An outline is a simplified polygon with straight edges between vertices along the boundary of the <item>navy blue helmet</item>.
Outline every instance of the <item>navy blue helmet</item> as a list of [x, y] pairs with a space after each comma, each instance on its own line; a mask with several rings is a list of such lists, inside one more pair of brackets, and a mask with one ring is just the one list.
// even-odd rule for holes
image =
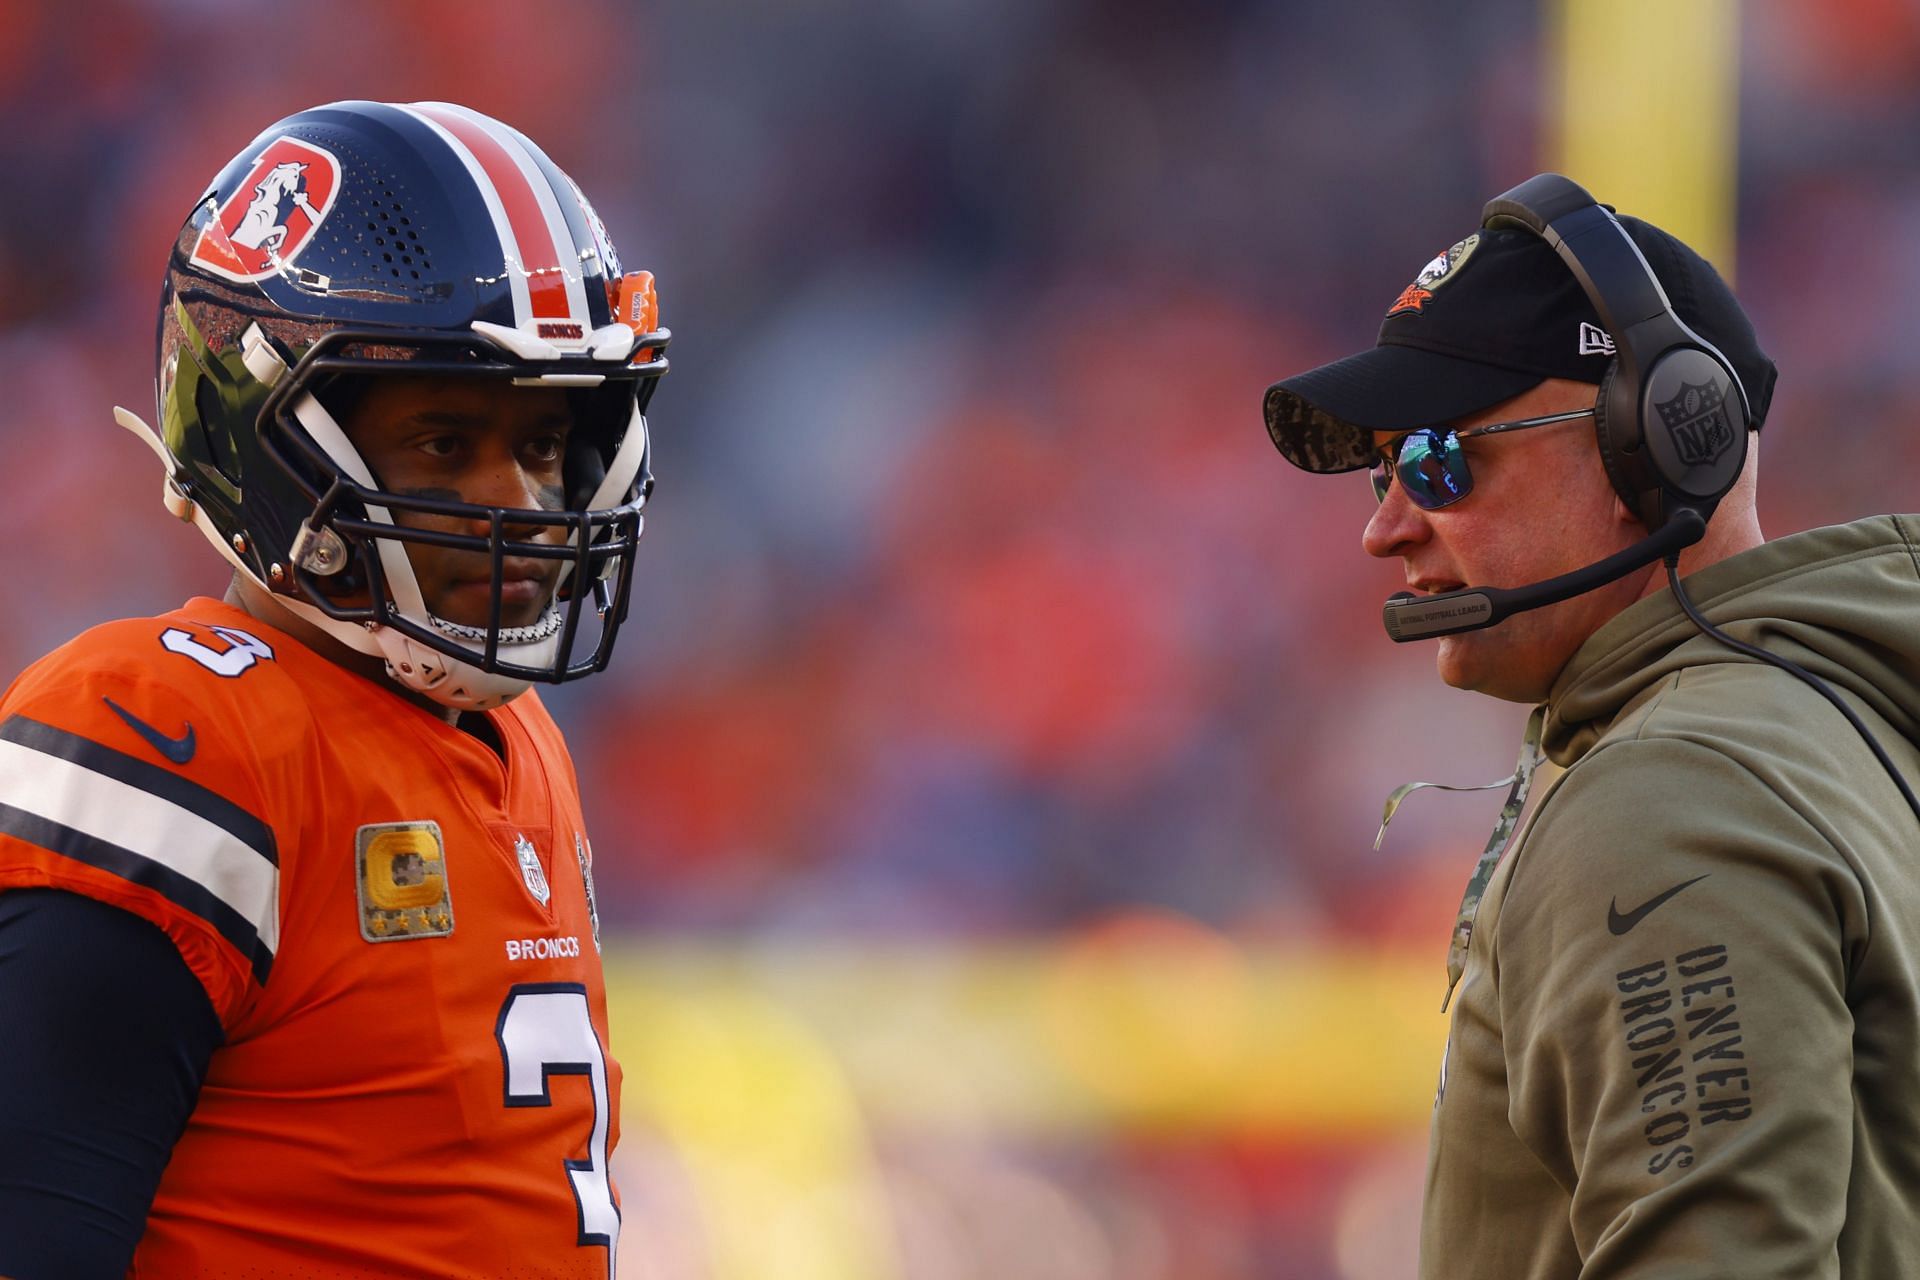
[[[140, 430], [166, 461], [168, 508], [196, 524], [231, 563], [296, 613], [355, 649], [383, 657], [394, 680], [453, 708], [493, 707], [537, 681], [558, 682], [603, 669], [628, 608], [634, 552], [651, 483], [646, 405], [667, 364], [651, 274], [625, 272], [600, 220], [579, 188], [527, 137], [493, 119], [453, 104], [344, 102], [309, 109], [272, 125], [228, 164], [193, 208], [171, 250], [161, 301], [158, 342], [158, 438], [131, 412], [116, 410], [122, 424]], [[562, 510], [499, 508], [384, 490], [337, 421], [342, 400], [368, 379], [398, 374], [468, 377], [564, 390], [572, 412]], [[431, 614], [406, 555], [409, 542], [487, 554], [496, 568], [489, 625], [473, 627]], [[563, 561], [554, 598], [533, 625], [502, 626], [501, 565], [511, 556]], [[395, 513], [438, 518], [485, 534], [408, 527]], [[562, 530], [529, 542], [525, 529]]]

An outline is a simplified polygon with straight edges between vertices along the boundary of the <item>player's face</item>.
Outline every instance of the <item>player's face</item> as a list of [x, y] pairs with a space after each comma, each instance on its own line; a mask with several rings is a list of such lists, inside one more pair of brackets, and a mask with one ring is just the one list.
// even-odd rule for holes
[[[1590, 564], [1646, 535], [1615, 497], [1596, 446], [1590, 419], [1463, 441], [1474, 485], [1466, 497], [1440, 510], [1424, 510], [1409, 500], [1402, 485], [1394, 482], [1366, 527], [1362, 544], [1371, 556], [1401, 559], [1408, 588], [1424, 595], [1466, 586], [1520, 587]], [[1641, 594], [1649, 569], [1557, 605], [1519, 614], [1491, 628], [1438, 638], [1436, 666], [1447, 684], [1525, 703], [1545, 699], [1555, 677], [1586, 637]], [[1549, 379], [1526, 393], [1450, 425], [1458, 429], [1592, 407], [1596, 388], [1577, 381]], [[1376, 433], [1376, 445], [1391, 439], [1390, 433]]]
[[[476, 379], [422, 376], [374, 379], [341, 424], [382, 486], [395, 493], [506, 508], [558, 510], [564, 506], [563, 457], [573, 420], [563, 390], [506, 386]], [[479, 627], [488, 626], [491, 601], [491, 560], [486, 554], [408, 543], [407, 551], [428, 609], [444, 620]], [[508, 558], [502, 588], [502, 626], [515, 627], [537, 623], [553, 593], [563, 562], [549, 559]], [[482, 536], [490, 534], [487, 522], [396, 511], [393, 516], [400, 525]], [[506, 524], [506, 539], [547, 543], [564, 542], [566, 533], [553, 525]]]

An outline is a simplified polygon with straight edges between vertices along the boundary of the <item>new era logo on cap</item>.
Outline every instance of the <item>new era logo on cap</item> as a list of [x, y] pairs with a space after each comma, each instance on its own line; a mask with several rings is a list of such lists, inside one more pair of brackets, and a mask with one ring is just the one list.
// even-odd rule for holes
[[1580, 322], [1578, 334], [1578, 353], [1583, 356], [1601, 354], [1612, 356], [1616, 354], [1615, 345], [1610, 335], [1603, 329], [1589, 322]]

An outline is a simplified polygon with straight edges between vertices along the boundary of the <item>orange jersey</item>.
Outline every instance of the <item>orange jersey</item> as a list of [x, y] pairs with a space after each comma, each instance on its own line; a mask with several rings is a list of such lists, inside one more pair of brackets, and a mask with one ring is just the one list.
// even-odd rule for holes
[[205, 988], [226, 1035], [160, 1183], [132, 1276], [606, 1279], [612, 1275], [620, 1216], [607, 1162], [618, 1135], [620, 1072], [610, 1053], [588, 846], [573, 771], [559, 731], [532, 692], [488, 714], [507, 755], [232, 607], [200, 598], [168, 616], [99, 626], [34, 665], [0, 698], [0, 889], [47, 885], [113, 903], [160, 926]]

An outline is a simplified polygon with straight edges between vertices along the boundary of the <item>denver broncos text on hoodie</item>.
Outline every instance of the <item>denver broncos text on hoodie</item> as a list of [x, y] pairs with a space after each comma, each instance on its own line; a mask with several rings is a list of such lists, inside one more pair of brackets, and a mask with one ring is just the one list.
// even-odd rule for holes
[[[1665, 591], [1624, 610], [1580, 647], [1549, 695], [1543, 745], [1562, 773], [1498, 868], [1478, 908], [1454, 1013], [1433, 1127], [1420, 1273], [1429, 1280], [1881, 1278], [1920, 1276], [1920, 824], [1859, 734], [1811, 687], [1698, 633]], [[1708, 567], [1685, 580], [1691, 598], [1724, 631], [1805, 666], [1840, 692], [1916, 788], [1920, 780], [1920, 516], [1884, 516], [1780, 539]]]

